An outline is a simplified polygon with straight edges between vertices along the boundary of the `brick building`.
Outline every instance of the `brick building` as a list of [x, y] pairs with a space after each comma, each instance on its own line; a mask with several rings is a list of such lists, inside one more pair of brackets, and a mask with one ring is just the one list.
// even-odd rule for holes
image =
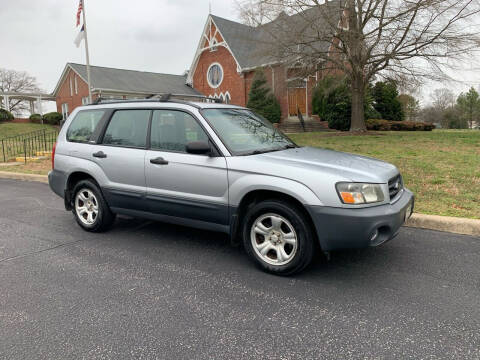
[[[219, 98], [236, 105], [246, 106], [254, 74], [257, 69], [263, 69], [270, 87], [280, 103], [282, 111], [282, 119], [290, 117], [296, 117], [298, 108], [303, 115], [311, 116], [312, 112], [312, 90], [322, 74], [318, 71], [307, 77], [300, 77], [294, 67], [287, 65], [286, 59], [282, 60], [270, 54], [274, 53], [271, 35], [271, 30], [277, 26], [276, 22], [281, 21], [283, 26], [294, 26], [308, 15], [315, 16], [315, 8], [311, 8], [309, 14], [300, 14], [289, 16], [283, 13], [273, 22], [256, 27], [249, 26], [212, 15], [209, 15], [202, 33], [196, 53], [187, 78], [187, 83], [206, 96]], [[345, 18], [341, 0], [335, 0], [339, 6], [332, 16], [337, 17], [333, 20], [340, 25]], [[324, 48], [320, 51], [329, 52], [331, 43], [325, 42], [317, 45]]]
[[[103, 98], [120, 98], [127, 99], [144, 98], [156, 94], [171, 93], [189, 95], [199, 95], [199, 93], [186, 84], [186, 76], [128, 70], [95, 66], [90, 66], [91, 76], [92, 98], [95, 99], [100, 96]], [[72, 63], [67, 63], [53, 93], [56, 99], [57, 111], [63, 114], [65, 118], [78, 106], [88, 103], [88, 98], [87, 73], [85, 65]]]

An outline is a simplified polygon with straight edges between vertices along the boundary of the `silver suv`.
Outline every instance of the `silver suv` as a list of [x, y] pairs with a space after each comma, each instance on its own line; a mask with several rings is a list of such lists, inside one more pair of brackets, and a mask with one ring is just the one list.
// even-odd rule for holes
[[169, 100], [139, 101], [102, 103], [79, 107], [70, 115], [60, 132], [53, 156], [54, 166], [49, 175], [49, 183], [52, 190], [64, 199], [66, 209], [72, 211], [78, 224], [87, 231], [97, 232], [107, 230], [113, 223], [117, 213], [228, 233], [232, 240], [242, 242], [247, 253], [263, 270], [287, 276], [307, 267], [318, 248], [327, 253], [333, 250], [377, 246], [393, 238], [413, 210], [414, 196], [403, 184], [402, 178], [395, 166], [375, 159], [323, 149], [298, 146], [264, 119], [247, 108], [223, 104], [189, 102]]

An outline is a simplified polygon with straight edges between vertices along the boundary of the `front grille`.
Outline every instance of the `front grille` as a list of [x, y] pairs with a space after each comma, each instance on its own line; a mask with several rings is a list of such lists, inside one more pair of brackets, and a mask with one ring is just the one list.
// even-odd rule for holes
[[388, 185], [389, 190], [390, 200], [393, 200], [399, 193], [403, 188], [403, 182], [402, 178], [400, 174], [397, 175], [389, 180]]

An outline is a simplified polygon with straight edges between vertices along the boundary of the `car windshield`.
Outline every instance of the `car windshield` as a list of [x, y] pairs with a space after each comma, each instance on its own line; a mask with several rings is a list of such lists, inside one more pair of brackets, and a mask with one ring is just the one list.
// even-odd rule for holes
[[276, 129], [270, 122], [259, 115], [247, 109], [222, 108], [224, 109], [203, 109], [202, 114], [206, 118], [229, 150], [234, 155], [249, 155], [281, 150], [289, 148], [297, 147], [292, 141]]

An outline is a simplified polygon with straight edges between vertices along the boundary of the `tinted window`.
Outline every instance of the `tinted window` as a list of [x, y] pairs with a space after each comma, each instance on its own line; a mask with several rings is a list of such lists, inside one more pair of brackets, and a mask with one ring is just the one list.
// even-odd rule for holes
[[73, 120], [67, 132], [67, 140], [75, 142], [88, 142], [100, 120], [104, 114], [105, 110], [85, 110], [78, 113]]
[[169, 110], [158, 110], [153, 113], [151, 133], [151, 149], [185, 152], [186, 146], [187, 143], [193, 141], [203, 141], [208, 142], [208, 137], [204, 131], [194, 118], [189, 114], [181, 111]]
[[133, 147], [145, 147], [149, 119], [151, 111], [149, 110], [121, 110], [115, 112], [110, 121], [104, 136], [103, 142], [104, 144], [113, 145]]

